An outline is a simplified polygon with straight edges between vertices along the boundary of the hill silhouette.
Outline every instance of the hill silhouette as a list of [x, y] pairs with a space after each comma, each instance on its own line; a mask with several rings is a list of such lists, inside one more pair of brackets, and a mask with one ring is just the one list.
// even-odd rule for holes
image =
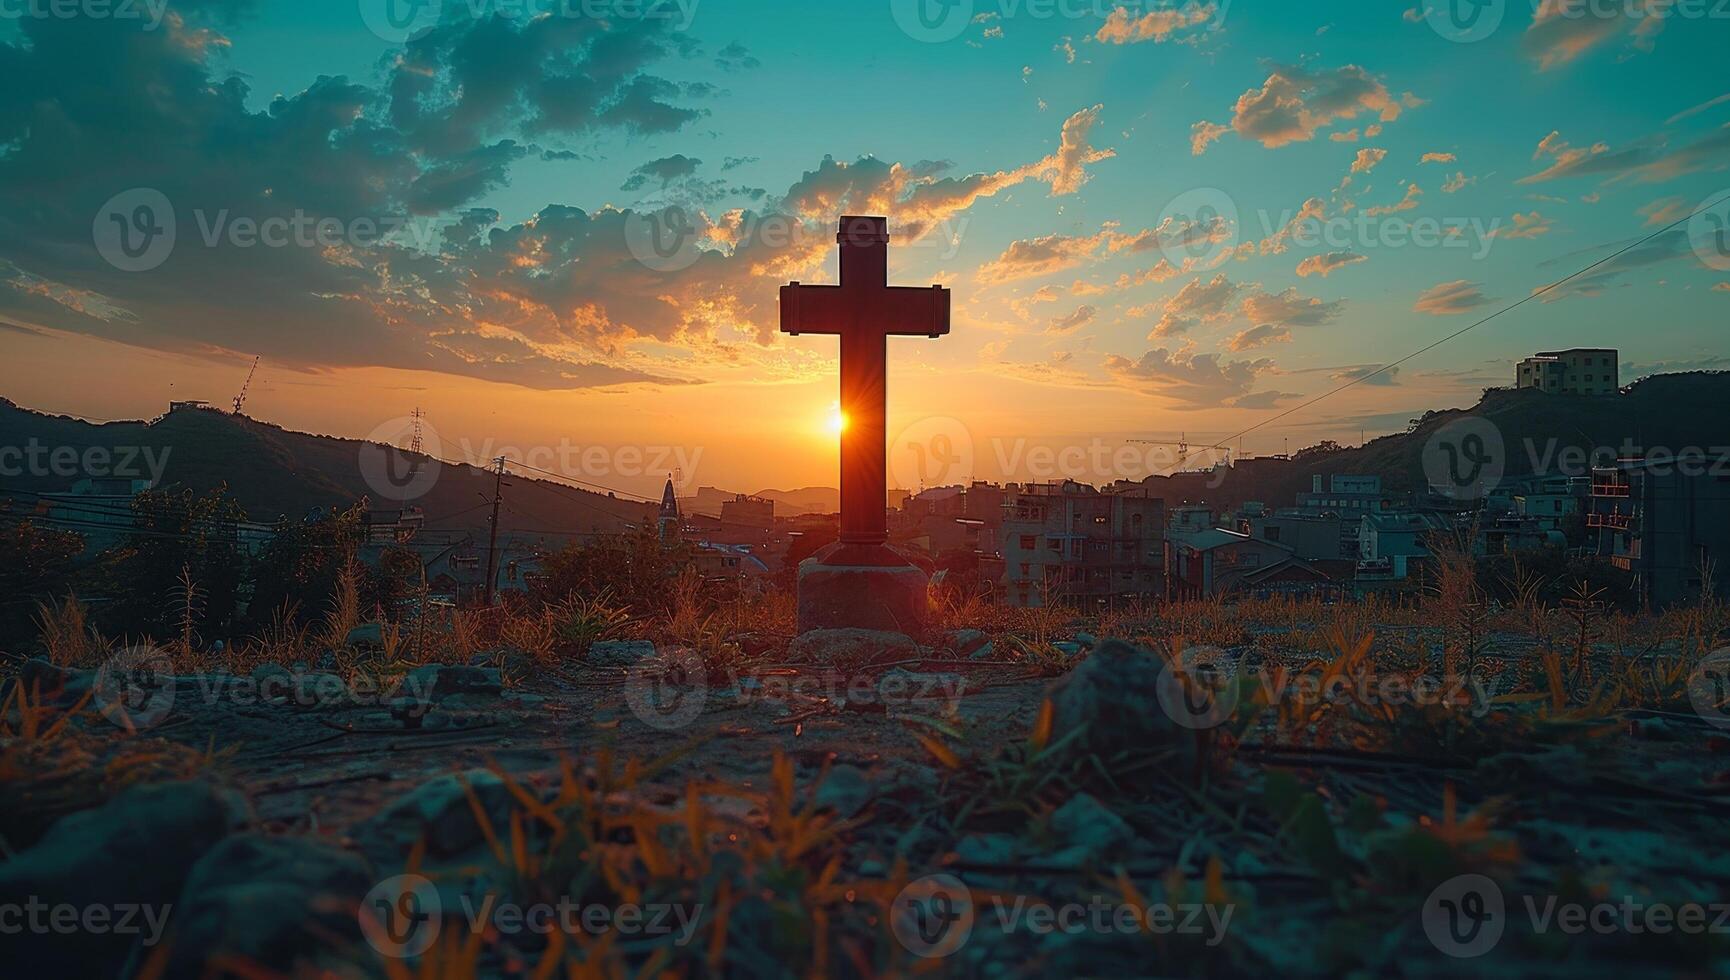
[[1469, 416], [1490, 420], [1500, 431], [1506, 451], [1505, 478], [1550, 471], [1562, 451], [1610, 451], [1619, 456], [1697, 448], [1730, 453], [1730, 372], [1693, 372], [1650, 376], [1612, 396], [1561, 396], [1530, 389], [1490, 389], [1473, 408], [1427, 412], [1409, 431], [1380, 437], [1360, 447], [1301, 451], [1292, 458], [1266, 457], [1242, 461], [1223, 482], [1201, 472], [1149, 478], [1141, 483], [1169, 503], [1204, 501], [1222, 509], [1255, 499], [1276, 507], [1291, 506], [1297, 494], [1309, 489], [1314, 475], [1359, 474], [1382, 476], [1385, 488], [1396, 492], [1425, 490], [1424, 451], [1431, 438], [1447, 424]]
[[[284, 516], [295, 520], [318, 508], [345, 508], [365, 498], [374, 508], [388, 510], [404, 505], [371, 486], [361, 458], [365, 441], [298, 432], [251, 418], [209, 409], [182, 408], [153, 420], [97, 423], [31, 411], [0, 397], [0, 447], [42, 446], [51, 451], [65, 446], [81, 458], [91, 448], [107, 449], [116, 463], [120, 452], [132, 453], [134, 468], [144, 475], [146, 458], [162, 462], [161, 484], [180, 484], [204, 493], [224, 483], [251, 520], [270, 523]], [[500, 522], [501, 532], [538, 536], [616, 533], [653, 522], [658, 505], [513, 474], [508, 476]], [[455, 465], [391, 448], [375, 451], [374, 470], [382, 459], [404, 472], [411, 462], [438, 469], [430, 488], [406, 503], [423, 508], [428, 529], [485, 532], [495, 478], [488, 469], [467, 465]], [[0, 493], [16, 490], [39, 493], [69, 490], [78, 476], [10, 465], [0, 480]]]

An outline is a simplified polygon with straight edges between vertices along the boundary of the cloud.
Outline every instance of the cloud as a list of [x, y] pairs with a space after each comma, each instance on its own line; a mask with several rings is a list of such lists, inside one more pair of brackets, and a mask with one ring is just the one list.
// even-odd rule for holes
[[1639, 209], [1636, 213], [1646, 218], [1645, 227], [1667, 226], [1689, 217], [1693, 207], [1679, 197], [1668, 197], [1653, 202]]
[[1086, 167], [1116, 155], [1114, 150], [1093, 148], [1088, 141], [1102, 106], [1096, 106], [1073, 113], [1062, 125], [1058, 149], [1048, 156], [1010, 170], [948, 177], [948, 163], [924, 163], [911, 166], [865, 157], [850, 165], [827, 156], [817, 169], [806, 173], [786, 195], [786, 206], [795, 213], [812, 220], [847, 213], [889, 215], [908, 238], [919, 239], [943, 221], [983, 200], [1030, 181], [1047, 183], [1054, 197], [1073, 193], [1088, 180]]
[[1461, 314], [1494, 302], [1482, 293], [1480, 285], [1466, 280], [1458, 280], [1440, 284], [1424, 292], [1414, 304], [1413, 311], [1440, 316]]
[[1349, 171], [1353, 174], [1370, 173], [1387, 155], [1387, 150], [1376, 148], [1359, 149]]
[[1730, 102], [1730, 93], [1719, 96], [1678, 113], [1666, 120], [1666, 125], [1672, 125], [1719, 106]]
[[1455, 193], [1476, 182], [1477, 177], [1468, 177], [1462, 172], [1457, 172], [1452, 176], [1447, 178], [1442, 185], [1442, 192], [1450, 194]]
[[1317, 298], [1302, 296], [1294, 286], [1276, 294], [1258, 291], [1246, 296], [1241, 314], [1252, 324], [1291, 327], [1321, 326], [1334, 321], [1344, 312], [1345, 301], [1325, 302]]
[[1364, 213], [1366, 217], [1378, 217], [1412, 210], [1419, 206], [1423, 192], [1417, 184], [1411, 184], [1406, 186], [1406, 191], [1402, 199], [1394, 204], [1369, 208]]
[[1291, 334], [1289, 328], [1268, 324], [1263, 324], [1239, 332], [1226, 342], [1227, 348], [1234, 352], [1243, 352], [1278, 342], [1282, 343], [1291, 341]]
[[715, 65], [725, 71], [734, 72], [761, 67], [761, 61], [750, 53], [748, 49], [737, 40], [728, 44], [716, 54]]
[[1498, 227], [1490, 231], [1485, 237], [1508, 239], [1512, 240], [1537, 238], [1551, 231], [1554, 225], [1554, 220], [1543, 216], [1535, 210], [1527, 214], [1515, 213], [1512, 217], [1512, 225]]
[[1611, 182], [1627, 179], [1640, 183], [1657, 183], [1697, 171], [1721, 169], [1730, 165], [1730, 124], [1720, 128], [1682, 147], [1671, 149], [1662, 138], [1653, 137], [1616, 149], [1601, 141], [1589, 147], [1576, 147], [1561, 138], [1559, 131], [1553, 131], [1538, 144], [1533, 160], [1550, 159], [1550, 164], [1541, 171], [1519, 179], [1518, 184], [1529, 184], [1572, 177], [1606, 177]]
[[1730, 293], [1730, 282], [1720, 282], [1712, 285], [1712, 291], [1719, 292], [1725, 292]]
[[1202, 3], [1190, 0], [1183, 7], [1161, 7], [1152, 9], [1138, 17], [1131, 13], [1129, 8], [1120, 6], [1113, 9], [1094, 36], [1098, 42], [1121, 45], [1147, 42], [1162, 43], [1176, 34], [1207, 23], [1219, 12], [1215, 3]]
[[1312, 275], [1319, 275], [1325, 278], [1333, 272], [1346, 266], [1367, 261], [1367, 256], [1351, 252], [1337, 251], [1305, 257], [1296, 268], [1296, 272], [1299, 277], [1306, 278]]
[[1098, 312], [1096, 308], [1090, 305], [1082, 305], [1068, 315], [1054, 318], [1050, 321], [1046, 329], [1046, 333], [1063, 334], [1070, 333], [1094, 321]]
[[694, 176], [703, 161], [681, 154], [654, 160], [635, 168], [620, 190], [633, 191], [641, 189], [652, 181], [664, 188], [674, 181]]
[[[1158, 348], [1145, 352], [1138, 360], [1116, 355], [1107, 356], [1103, 366], [1108, 376], [1123, 387], [1146, 394], [1173, 399], [1185, 408], [1239, 407], [1241, 401], [1250, 397], [1259, 379], [1275, 370], [1275, 362], [1267, 358], [1223, 362], [1217, 353], [1196, 354]], [[1240, 407], [1257, 407], [1252, 404]]]
[[1614, 256], [1590, 274], [1570, 281], [1544, 295], [1543, 302], [1552, 303], [1573, 296], [1596, 297], [1612, 285], [1620, 285], [1619, 279], [1626, 273], [1677, 260], [1698, 260], [1685, 228], [1676, 228], [1659, 233], [1650, 239]]
[[[750, 206], [687, 209], [696, 248], [688, 264], [658, 272], [632, 251], [633, 229], [652, 228], [659, 218], [625, 206], [584, 209], [556, 203], [508, 221], [472, 202], [509, 182], [516, 160], [579, 158], [600, 138], [669, 132], [701, 117], [708, 87], [665, 80], [660, 62], [698, 56], [693, 42], [650, 20], [604, 26], [589, 18], [498, 19], [441, 24], [397, 49], [376, 87], [333, 76], [263, 101], [226, 64], [227, 41], [186, 16], [151, 32], [120, 19], [29, 19], [18, 24], [19, 43], [0, 43], [0, 308], [42, 325], [175, 352], [246, 351], [290, 367], [421, 369], [540, 389], [692, 382], [713, 371], [781, 377], [807, 372], [818, 355], [775, 342], [777, 283], [818, 273], [833, 255], [834, 216], [843, 209], [890, 215], [897, 235], [926, 229], [1011, 186], [1045, 182], [1057, 196], [1085, 183], [1088, 166], [1112, 154], [1089, 144], [1099, 107], [1069, 117], [1051, 153], [1009, 171], [960, 176], [941, 163], [825, 160], [775, 197], [752, 187], [725, 192]], [[168, 261], [148, 273], [121, 274], [91, 247], [92, 219], [118, 190], [152, 187], [170, 199], [180, 236]], [[233, 247], [225, 237], [205, 245], [199, 221], [388, 223], [419, 215], [395, 235], [347, 236], [318, 247]], [[709, 192], [693, 157], [676, 154], [645, 163], [628, 178], [632, 186]]]
[[[993, 284], [1051, 274], [1080, 266], [1102, 255], [1135, 254], [1154, 250], [1229, 240], [1232, 230], [1221, 216], [1214, 215], [1207, 219], [1185, 220], [1169, 216], [1158, 227], [1129, 234], [1120, 232], [1115, 224], [1107, 224], [1100, 232], [1087, 236], [1055, 234], [1013, 241], [998, 257], [982, 265], [978, 271], [979, 282]], [[1152, 279], [1170, 278], [1170, 262], [1163, 261], [1146, 274]]]
[[1102, 104], [1072, 114], [1062, 126], [1059, 151], [1037, 165], [1037, 174], [1050, 182], [1053, 196], [1061, 196], [1076, 192], [1090, 178], [1084, 167], [1115, 156], [1115, 151], [1109, 149], [1099, 150], [1092, 147], [1089, 142], [1091, 131], [1097, 123]]
[[1331, 380], [1338, 382], [1346, 382], [1386, 387], [1398, 385], [1398, 377], [1400, 370], [1399, 366], [1385, 367], [1378, 365], [1365, 365], [1342, 369], [1331, 376]]
[[1205, 282], [1199, 277], [1188, 282], [1164, 304], [1161, 317], [1147, 337], [1154, 339], [1185, 333], [1200, 323], [1227, 320], [1234, 315], [1234, 304], [1245, 287], [1232, 282], [1220, 274]]
[[1524, 51], [1537, 62], [1539, 71], [1546, 71], [1568, 64], [1593, 49], [1615, 38], [1626, 36], [1633, 51], [1650, 52], [1668, 20], [1675, 0], [1636, 0], [1606, 5], [1584, 5], [1578, 0], [1542, 0], [1522, 40]]
[[1441, 163], [1445, 164], [1457, 162], [1456, 154], [1444, 152], [1425, 152], [1420, 159], [1420, 164], [1435, 163]]
[[1326, 215], [1326, 203], [1319, 198], [1310, 198], [1305, 201], [1297, 213], [1273, 234], [1259, 243], [1258, 247], [1259, 253], [1263, 255], [1282, 254], [1288, 250], [1290, 239], [1308, 223], [1321, 221]]
[[[1410, 93], [1396, 98], [1383, 82], [1354, 64], [1331, 70], [1313, 71], [1300, 66], [1275, 66], [1262, 86], [1245, 92], [1235, 103], [1230, 128], [1246, 139], [1253, 140], [1270, 149], [1313, 139], [1319, 131], [1335, 123], [1370, 112], [1385, 123], [1397, 120], [1405, 109], [1420, 104]], [[1198, 154], [1225, 132], [1224, 127], [1202, 121], [1192, 130], [1192, 150]]]

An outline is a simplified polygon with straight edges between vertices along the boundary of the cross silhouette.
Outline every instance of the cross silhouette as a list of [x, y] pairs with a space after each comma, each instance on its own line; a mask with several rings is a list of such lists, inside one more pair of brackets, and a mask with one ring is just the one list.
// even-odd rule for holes
[[841, 285], [813, 286], [794, 282], [780, 288], [781, 331], [795, 337], [803, 333], [840, 335], [840, 405], [845, 423], [841, 435], [841, 541], [844, 546], [882, 546], [886, 541], [886, 340], [888, 336], [943, 336], [950, 332], [950, 291], [942, 286], [904, 287], [887, 285], [887, 250], [889, 239], [885, 217], [842, 216], [839, 233]]

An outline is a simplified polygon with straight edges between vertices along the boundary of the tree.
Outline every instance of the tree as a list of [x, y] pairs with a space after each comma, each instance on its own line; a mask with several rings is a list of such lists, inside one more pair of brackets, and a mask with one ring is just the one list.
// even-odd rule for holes
[[27, 520], [17, 523], [0, 523], [0, 636], [10, 638], [22, 635], [28, 628], [37, 602], [51, 601], [69, 589], [75, 568], [75, 561], [84, 548], [84, 540], [79, 534], [36, 525]]
[[690, 546], [682, 542], [665, 548], [654, 530], [643, 528], [634, 534], [605, 538], [589, 544], [572, 544], [543, 558], [544, 577], [535, 585], [535, 596], [543, 602], [559, 602], [571, 597], [586, 598], [607, 594], [629, 606], [634, 615], [650, 615], [669, 610], [674, 592], [670, 585], [691, 562]]
[[99, 609], [110, 632], [161, 638], [180, 635], [188, 601], [187, 582], [197, 597], [194, 628], [206, 640], [226, 636], [233, 627], [247, 565], [238, 543], [238, 528], [245, 514], [223, 485], [202, 496], [185, 487], [143, 490], [132, 501], [133, 526], [124, 542], [113, 551], [106, 578], [111, 602]]
[[280, 610], [290, 609], [294, 623], [303, 626], [322, 619], [334, 595], [344, 566], [360, 546], [364, 533], [361, 526], [363, 508], [358, 504], [345, 511], [330, 511], [313, 520], [279, 521], [270, 540], [257, 556], [253, 594], [248, 610], [248, 618], [255, 628], [270, 623]]

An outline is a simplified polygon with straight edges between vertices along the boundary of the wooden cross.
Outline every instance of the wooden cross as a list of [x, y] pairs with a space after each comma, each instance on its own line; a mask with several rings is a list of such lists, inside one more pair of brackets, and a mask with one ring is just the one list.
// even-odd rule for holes
[[886, 540], [886, 337], [891, 336], [943, 336], [950, 332], [950, 291], [943, 287], [900, 287], [887, 285], [887, 250], [889, 239], [885, 217], [842, 216], [837, 240], [840, 247], [841, 285], [835, 286], [785, 285], [780, 290], [781, 331], [795, 337], [803, 333], [840, 335], [840, 406], [845, 422], [841, 436], [841, 541], [843, 545], [883, 545]]

